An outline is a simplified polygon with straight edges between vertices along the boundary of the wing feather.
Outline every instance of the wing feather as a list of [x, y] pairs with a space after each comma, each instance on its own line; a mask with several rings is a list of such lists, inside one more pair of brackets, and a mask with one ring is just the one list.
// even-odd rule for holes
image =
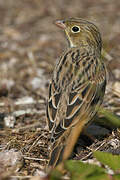
[[51, 84], [50, 82], [49, 89], [49, 100], [47, 102], [46, 110], [47, 120], [48, 126], [50, 131], [52, 131], [52, 130], [54, 126], [54, 122], [56, 118], [57, 109], [58, 103], [59, 105], [59, 100], [61, 95], [62, 94], [58, 92], [55, 88], [55, 86], [53, 82]]
[[[65, 104], [66, 108], [65, 112], [65, 118], [62, 118], [59, 121], [55, 119], [59, 117], [57, 117], [57, 113], [62, 117], [64, 117], [59, 113], [63, 113], [58, 109], [60, 109], [59, 104], [60, 106], [63, 100], [62, 94], [64, 93], [61, 85], [59, 84], [58, 86], [58, 81], [54, 81], [50, 84], [49, 93], [49, 99], [47, 107], [47, 119], [49, 128], [52, 132], [51, 138], [58, 139], [63, 135], [65, 131], [73, 126], [79, 122], [77, 121], [81, 121], [83, 116], [86, 114], [84, 113], [88, 114], [88, 118], [86, 119], [90, 120], [95, 113], [96, 113], [97, 109], [96, 107], [99, 107], [102, 102], [103, 97], [104, 95], [106, 83], [106, 75], [105, 68], [103, 64], [101, 66], [101, 70], [98, 72], [93, 72], [98, 68], [92, 68], [92, 64], [89, 64], [90, 63], [90, 61], [86, 67], [90, 67], [87, 70], [86, 74], [89, 75], [83, 83], [82, 79], [81, 82], [76, 81], [72, 80], [74, 83], [74, 88], [71, 88], [71, 89], [67, 95], [67, 103]], [[79, 69], [80, 72], [83, 72], [83, 69]], [[64, 73], [60, 68], [61, 74]], [[81, 73], [79, 77], [83, 78]], [[89, 60], [89, 62], [91, 57], [92, 58], [92, 56], [90, 56]], [[91, 63], [95, 61], [91, 60]], [[80, 65], [79, 63], [79, 67], [82, 68]], [[93, 78], [93, 73], [94, 75], [95, 78]]]
[[[91, 117], [88, 118], [89, 121], [96, 112], [98, 107], [99, 107], [102, 102], [103, 97], [105, 89], [105, 88], [102, 87], [105, 87], [105, 79], [101, 84], [93, 82], [86, 86], [84, 91], [83, 89], [80, 90], [82, 91], [76, 92], [76, 96], [74, 91], [73, 93], [73, 101], [68, 101], [72, 103], [67, 105], [66, 118], [61, 120], [61, 121], [56, 128], [55, 127], [53, 134], [52, 132], [52, 136], [56, 139], [58, 139], [64, 132], [64, 131], [72, 126], [75, 126], [85, 113], [89, 113], [87, 114]], [[99, 92], [103, 91], [102, 92], [102, 93]], [[71, 95], [72, 97], [72, 92]], [[96, 109], [95, 107], [96, 105]], [[76, 120], [77, 118], [77, 122]]]

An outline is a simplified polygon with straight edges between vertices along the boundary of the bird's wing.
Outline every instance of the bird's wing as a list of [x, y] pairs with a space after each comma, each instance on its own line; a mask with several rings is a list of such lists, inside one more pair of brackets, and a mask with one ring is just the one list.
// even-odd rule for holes
[[95, 113], [96, 113], [97, 109], [102, 102], [105, 90], [106, 84], [106, 78], [104, 65], [102, 63], [101, 68], [101, 69], [97, 74], [96, 72], [95, 78], [91, 79], [90, 80], [85, 82], [72, 90], [71, 91], [69, 94], [68, 101], [66, 105], [67, 107], [66, 113], [66, 117], [63, 119], [61, 119], [58, 125], [54, 127], [54, 130], [52, 129], [55, 124], [55, 120], [57, 111], [59, 106], [58, 107], [61, 97], [61, 91], [58, 92], [55, 86], [57, 86], [53, 83], [50, 84], [49, 93], [49, 99], [47, 105], [47, 119], [50, 131], [51, 129], [52, 131], [52, 138], [56, 139], [55, 140], [59, 139], [66, 130], [72, 126], [74, 126], [77, 122], [82, 120], [82, 116], [84, 116], [86, 112], [87, 114], [88, 112], [88, 119], [91, 119]]
[[49, 86], [49, 100], [47, 102], [46, 110], [47, 120], [48, 126], [50, 131], [51, 131], [54, 125], [55, 120], [58, 107], [59, 102], [61, 95], [61, 91], [58, 91], [55, 85], [55, 83], [51, 82]]

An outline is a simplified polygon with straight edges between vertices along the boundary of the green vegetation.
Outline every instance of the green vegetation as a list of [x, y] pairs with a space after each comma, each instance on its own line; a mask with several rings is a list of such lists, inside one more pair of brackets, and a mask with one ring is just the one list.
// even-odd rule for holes
[[[64, 164], [65, 169], [68, 173], [71, 180], [116, 180], [120, 179], [120, 155], [113, 155], [109, 153], [97, 151], [95, 152], [93, 152], [93, 156], [100, 162], [100, 166], [94, 164], [84, 163], [80, 161], [76, 160], [67, 160]], [[63, 179], [58, 171], [54, 170], [52, 173], [51, 178], [51, 180], [59, 180]], [[108, 173], [111, 172], [113, 173]]]

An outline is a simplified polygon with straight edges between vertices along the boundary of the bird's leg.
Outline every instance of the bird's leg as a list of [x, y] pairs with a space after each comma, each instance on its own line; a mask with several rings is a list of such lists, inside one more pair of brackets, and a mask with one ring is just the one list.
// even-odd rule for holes
[[86, 122], [86, 118], [84, 116], [81, 121], [77, 121], [79, 122], [73, 127], [72, 126], [71, 132], [67, 140], [65, 148], [63, 154], [62, 163], [60, 163], [57, 167], [58, 170], [64, 172], [64, 166], [63, 162], [68, 159], [72, 152], [78, 138]]

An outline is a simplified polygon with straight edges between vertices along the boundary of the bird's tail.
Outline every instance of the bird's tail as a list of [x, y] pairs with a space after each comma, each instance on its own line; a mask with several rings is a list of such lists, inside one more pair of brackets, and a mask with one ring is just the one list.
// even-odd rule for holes
[[52, 151], [50, 155], [50, 160], [48, 164], [48, 167], [50, 167], [54, 168], [56, 166], [62, 161], [63, 157], [63, 156], [65, 145], [61, 144], [59, 144], [59, 145], [55, 147]]
[[60, 164], [64, 165], [63, 164], [63, 162], [69, 158], [73, 150], [75, 144], [84, 126], [87, 121], [88, 123], [88, 120], [86, 116], [86, 114], [84, 118], [83, 116], [83, 120], [82, 118], [80, 122], [79, 120], [78, 122], [75, 126], [70, 129], [69, 128], [69, 133], [65, 133], [68, 135], [64, 140], [63, 142], [62, 138], [57, 145], [53, 147], [50, 155], [50, 160], [48, 166], [49, 167], [53, 168], [57, 166], [59, 166], [61, 168], [59, 165]]

